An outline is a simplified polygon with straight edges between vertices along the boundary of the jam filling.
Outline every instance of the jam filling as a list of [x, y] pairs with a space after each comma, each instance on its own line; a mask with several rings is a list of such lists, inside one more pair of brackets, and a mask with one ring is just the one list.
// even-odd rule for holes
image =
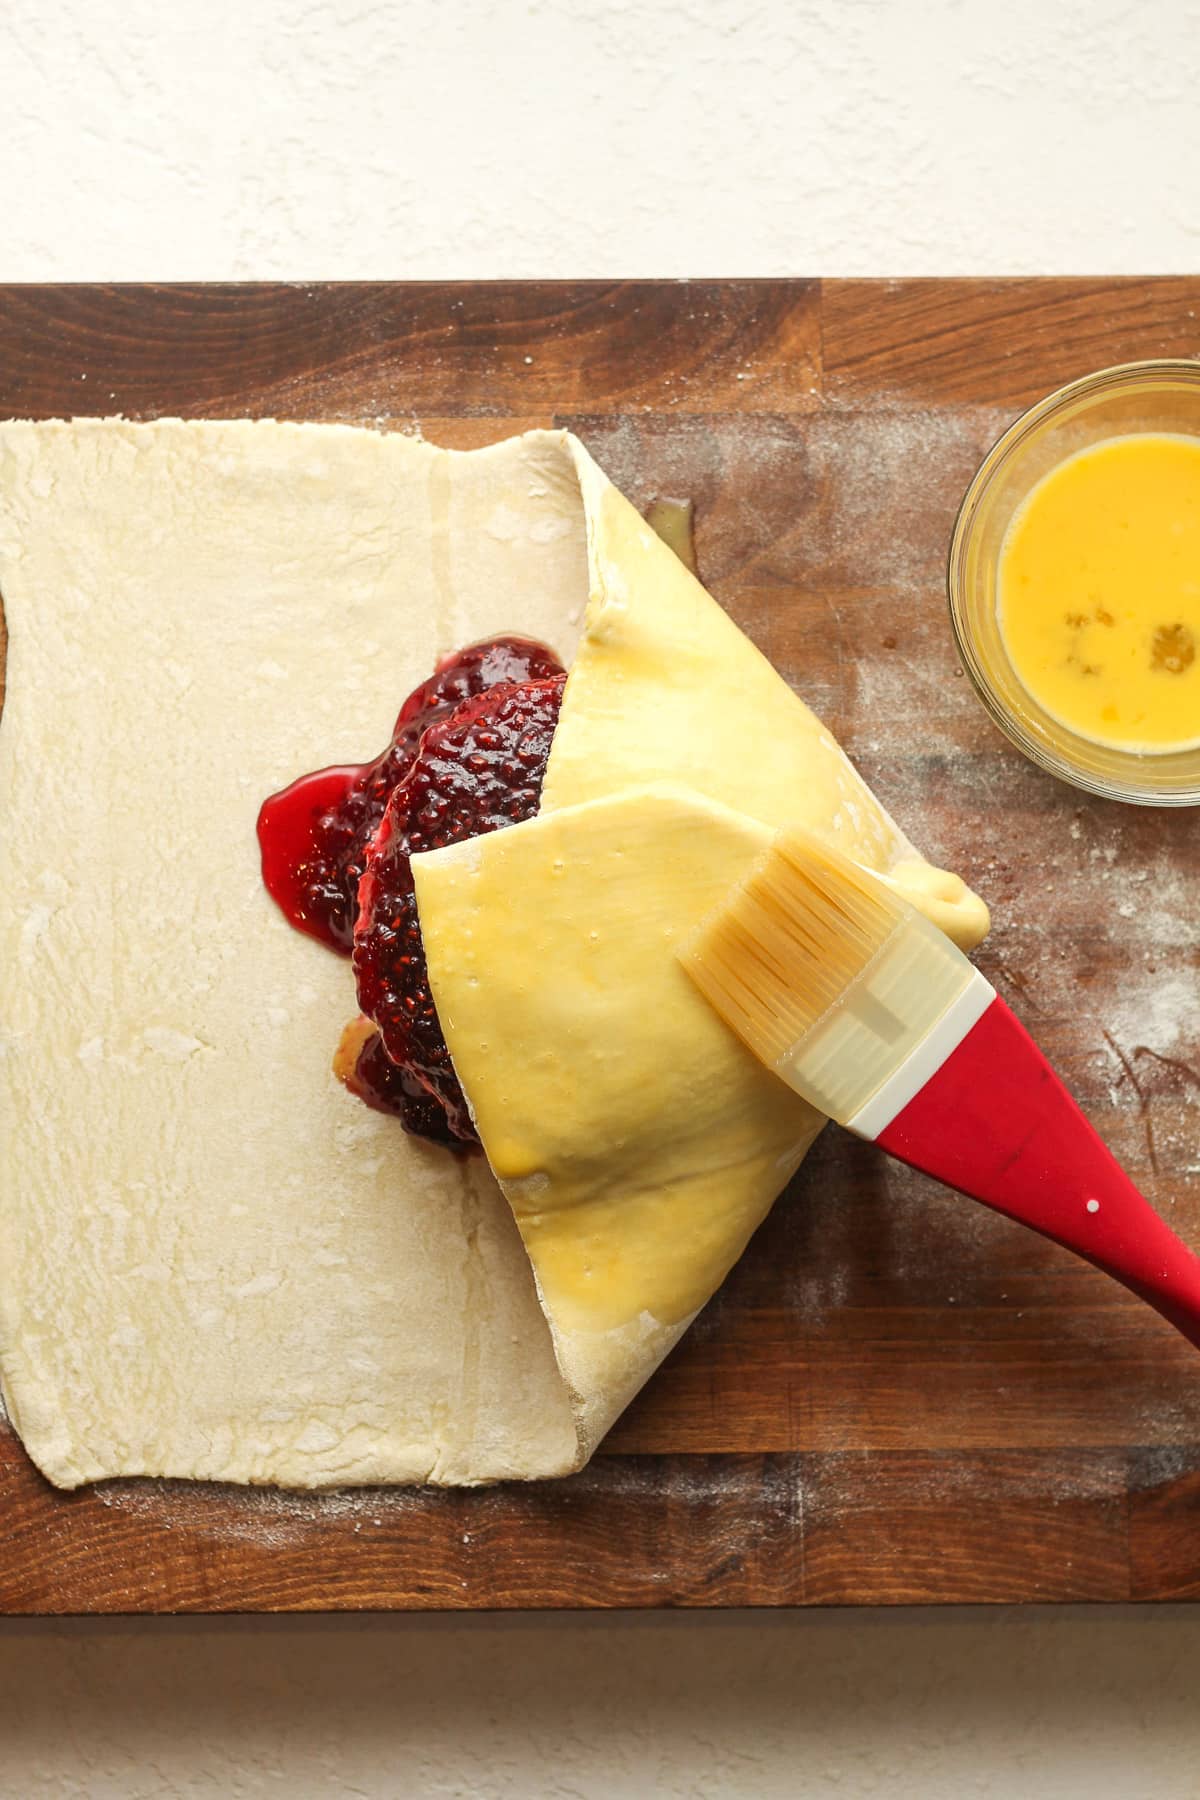
[[410, 862], [411, 855], [488, 833], [535, 816], [565, 681], [562, 675], [549, 680], [499, 684], [427, 728], [408, 774], [395, 789], [369, 849], [360, 890], [353, 956], [360, 1009], [379, 1026], [385, 1053], [399, 1066], [413, 1073], [442, 1104], [452, 1132], [467, 1141], [477, 1141], [464, 1096], [452, 1066], [429, 985]]
[[373, 1110], [399, 1117], [407, 1132], [448, 1148], [464, 1151], [471, 1146], [452, 1132], [443, 1106], [412, 1073], [392, 1062], [384, 1049], [380, 1033], [371, 1021], [360, 1016], [346, 1027], [333, 1061], [333, 1072], [346, 1088]]
[[371, 763], [328, 767], [301, 778], [263, 803], [258, 822], [264, 884], [292, 925], [348, 956], [352, 947], [357, 910], [357, 894], [368, 845], [383, 817], [390, 795], [412, 766], [425, 729], [493, 686], [561, 676], [563, 667], [549, 649], [532, 640], [506, 635], [478, 643], [444, 657], [431, 677], [415, 689], [401, 708], [388, 749]]
[[482, 642], [446, 657], [403, 704], [388, 749], [371, 763], [329, 767], [300, 779], [265, 802], [257, 820], [264, 884], [293, 926], [343, 954], [353, 951], [360, 1006], [374, 1026], [349, 1026], [334, 1062], [337, 1075], [370, 1106], [396, 1114], [412, 1133], [464, 1150], [478, 1140], [446, 1047], [429, 988], [408, 857], [534, 816], [565, 683], [563, 667], [545, 645], [509, 635]]

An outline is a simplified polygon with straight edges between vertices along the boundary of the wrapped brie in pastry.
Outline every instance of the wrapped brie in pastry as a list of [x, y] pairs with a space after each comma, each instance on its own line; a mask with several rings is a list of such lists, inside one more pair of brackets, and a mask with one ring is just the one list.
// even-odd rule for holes
[[[10, 636], [0, 748], [0, 1366], [8, 1411], [36, 1463], [59, 1485], [138, 1474], [314, 1485], [538, 1478], [577, 1469], [720, 1281], [803, 1156], [822, 1120], [751, 1059], [696, 996], [674, 948], [785, 822], [803, 823], [891, 881], [964, 946], [983, 936], [987, 912], [958, 879], [926, 865], [808, 710], [567, 433], [535, 432], [470, 454], [336, 425], [87, 421], [0, 425], [0, 585]], [[568, 667], [535, 816], [410, 858], [430, 992], [484, 1156], [457, 1154], [366, 1108], [331, 1075], [330, 1056], [355, 1000], [347, 963], [291, 926], [263, 888], [254, 829], [261, 800], [319, 761], [372, 756], [386, 739], [398, 703], [454, 647], [503, 631], [542, 640]]]

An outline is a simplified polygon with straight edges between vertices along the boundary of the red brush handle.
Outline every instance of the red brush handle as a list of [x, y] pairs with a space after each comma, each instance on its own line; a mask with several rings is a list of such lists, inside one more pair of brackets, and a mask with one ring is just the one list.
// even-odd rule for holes
[[875, 1140], [889, 1153], [1075, 1251], [1140, 1295], [1200, 1348], [1200, 1261], [1161, 1219], [1115, 1160], [1008, 1007], [997, 997], [929, 1081]]

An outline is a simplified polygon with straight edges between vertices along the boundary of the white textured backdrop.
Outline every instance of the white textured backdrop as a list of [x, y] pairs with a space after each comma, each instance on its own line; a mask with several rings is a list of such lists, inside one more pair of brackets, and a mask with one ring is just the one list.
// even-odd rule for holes
[[604, 0], [382, 0], [6, 0], [2, 187], [5, 272], [10, 279], [282, 277], [1176, 271], [1193, 267], [1200, 241], [1200, 109], [1195, 102], [1200, 10], [1193, 0]]
[[[0, 10], [0, 276], [11, 279], [1176, 271], [1195, 269], [1200, 241], [1200, 7], [1191, 0], [671, 0], [415, 0], [408, 5], [217, 0], [9, 0]], [[1200, 1615], [1167, 1610], [693, 1618], [16, 1624], [0, 1627], [0, 1796], [355, 1796], [580, 1800], [651, 1796], [1050, 1800], [1193, 1800], [1200, 1791]]]
[[721, 1800], [1110, 1800], [1197, 1800], [1196, 1634], [1181, 1631], [1179, 1613], [1093, 1613], [1073, 1608], [1045, 1614], [919, 1613], [521, 1618], [90, 1623], [26, 1627], [0, 1640], [16, 1683], [7, 1717], [0, 1707], [0, 1792], [17, 1800], [127, 1800], [127, 1796], [219, 1800], [265, 1795], [293, 1800]]

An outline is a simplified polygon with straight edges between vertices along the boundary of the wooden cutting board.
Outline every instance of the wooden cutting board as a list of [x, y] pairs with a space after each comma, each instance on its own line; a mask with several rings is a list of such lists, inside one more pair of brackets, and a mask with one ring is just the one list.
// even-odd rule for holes
[[[377, 423], [467, 447], [537, 424], [570, 425], [631, 498], [693, 496], [704, 580], [826, 721], [931, 859], [958, 870], [991, 902], [996, 926], [978, 961], [1030, 1026], [1127, 1167], [1185, 1238], [1200, 1241], [1200, 815], [1106, 805], [1055, 783], [1025, 763], [987, 721], [955, 661], [942, 572], [956, 504], [983, 451], [1020, 408], [1066, 379], [1123, 359], [1200, 354], [1200, 279], [1143, 281], [90, 287], [0, 289], [0, 415], [256, 416]], [[1124, 1600], [1200, 1597], [1200, 1360], [1157, 1317], [1083, 1263], [829, 1129], [717, 1298], [581, 1475], [563, 1482], [460, 1492], [378, 1490], [321, 1496], [125, 1481], [62, 1496], [41, 1482], [10, 1433], [0, 1434], [0, 1606], [11, 1613]]]

